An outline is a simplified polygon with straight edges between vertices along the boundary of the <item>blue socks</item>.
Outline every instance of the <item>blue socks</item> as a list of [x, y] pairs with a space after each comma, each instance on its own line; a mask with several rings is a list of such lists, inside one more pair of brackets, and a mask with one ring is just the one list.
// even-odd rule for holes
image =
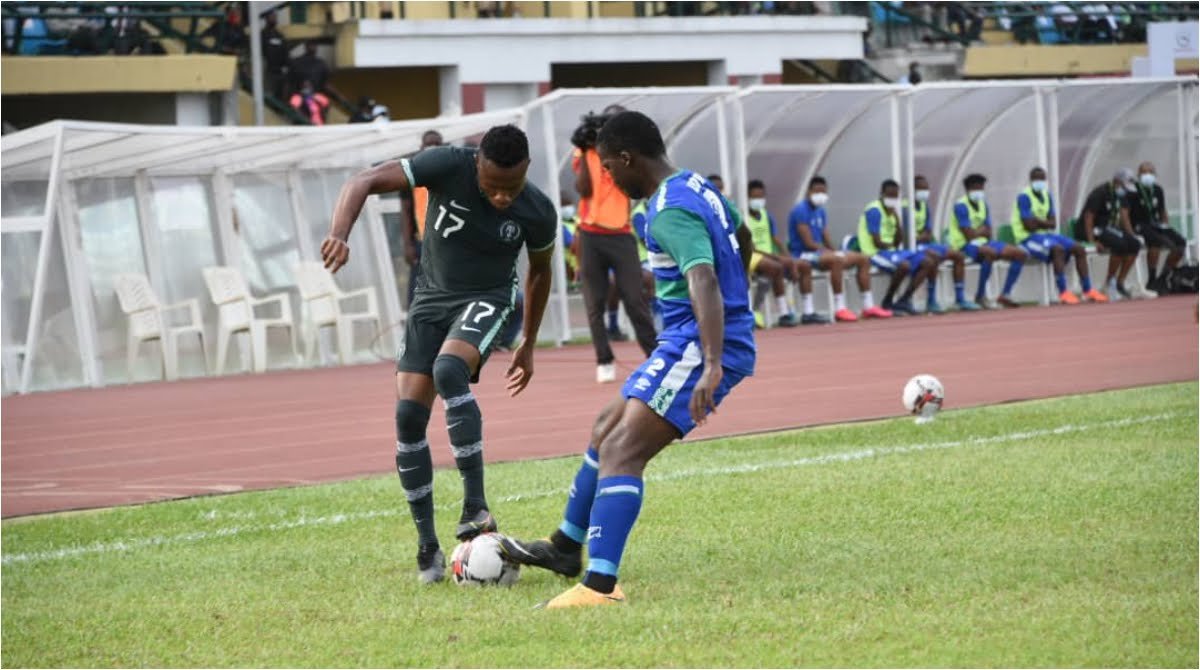
[[932, 280], [927, 283], [927, 304], [932, 304], [936, 303], [936, 283]]
[[1081, 286], [1082, 290], [1086, 293], [1092, 289], [1092, 284], [1089, 276], [1084, 276], [1080, 278]]
[[593, 446], [589, 446], [571, 487], [559, 531], [571, 540], [581, 545], [587, 541], [587, 529], [591, 514], [597, 486], [598, 472], [598, 453]]
[[986, 289], [988, 280], [992, 272], [993, 264], [990, 262], [984, 262], [980, 264], [979, 282], [976, 297], [977, 302], [983, 299], [986, 295]]
[[1064, 272], [1055, 272], [1055, 280], [1058, 291], [1061, 293], [1065, 292], [1067, 288], [1067, 284], [1066, 277]]
[[611, 310], [607, 312], [608, 320], [608, 330], [613, 331], [617, 330], [619, 327], [619, 320], [618, 322], [619, 310]]
[[583, 584], [602, 592], [611, 592], [615, 583], [619, 565], [626, 542], [640, 511], [644, 488], [642, 478], [622, 475], [603, 478], [598, 481], [597, 490], [587, 533], [589, 561]]
[[1014, 262], [1010, 264], [1005, 280], [1002, 292], [1002, 295], [1008, 296], [1018, 279], [1023, 268], [1023, 264]]
[[964, 282], [960, 281], [954, 281], [954, 287], [956, 299], [956, 302], [961, 303], [966, 302], [965, 297], [965, 287]]

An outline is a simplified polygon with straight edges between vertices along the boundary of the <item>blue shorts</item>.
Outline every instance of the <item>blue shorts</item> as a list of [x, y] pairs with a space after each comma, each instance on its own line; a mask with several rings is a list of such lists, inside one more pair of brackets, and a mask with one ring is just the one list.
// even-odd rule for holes
[[961, 250], [967, 257], [973, 261], [979, 262], [979, 250], [980, 246], [986, 246], [992, 249], [999, 255], [1007, 245], [1000, 241], [992, 240], [981, 245], [974, 242], [967, 243]]
[[919, 243], [916, 247], [917, 251], [922, 252], [929, 251], [933, 251], [937, 254], [939, 258], [944, 260], [947, 256], [949, 251], [948, 245], [937, 243]]
[[1052, 233], [1039, 233], [1032, 234], [1022, 241], [1020, 246], [1028, 252], [1033, 258], [1043, 262], [1050, 262], [1053, 247], [1061, 247], [1063, 251], [1069, 253], [1075, 247], [1075, 241], [1063, 235]]
[[813, 264], [815, 268], [818, 264], [823, 253], [822, 251], [802, 251], [799, 255], [795, 255], [794, 258], [806, 261]]
[[915, 274], [919, 264], [924, 257], [924, 253], [905, 250], [882, 250], [874, 254], [870, 259], [872, 265], [881, 270], [888, 273], [895, 273], [897, 266], [906, 261], [910, 264], [909, 272]]
[[[701, 349], [699, 340], [682, 340], [662, 339], [649, 357], [627, 380], [622, 389], [623, 398], [641, 400], [653, 411], [679, 430], [681, 437], [687, 435], [696, 425], [692, 419], [689, 407], [694, 388], [703, 370]], [[714, 405], [718, 405], [734, 386], [744, 378], [743, 374], [724, 368], [722, 379], [714, 395]]]

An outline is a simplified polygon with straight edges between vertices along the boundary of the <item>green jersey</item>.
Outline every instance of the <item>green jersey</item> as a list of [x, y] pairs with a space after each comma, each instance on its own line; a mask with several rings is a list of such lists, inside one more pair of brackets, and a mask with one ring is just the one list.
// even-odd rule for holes
[[476, 151], [453, 147], [435, 147], [400, 161], [410, 185], [429, 188], [425, 235], [422, 241], [420, 290], [432, 290], [441, 292], [484, 291], [512, 286], [516, 278], [516, 263], [522, 245], [535, 252], [552, 248], [556, 240], [558, 215], [550, 200], [535, 186], [528, 182], [507, 210], [499, 210], [492, 206], [478, 186]]

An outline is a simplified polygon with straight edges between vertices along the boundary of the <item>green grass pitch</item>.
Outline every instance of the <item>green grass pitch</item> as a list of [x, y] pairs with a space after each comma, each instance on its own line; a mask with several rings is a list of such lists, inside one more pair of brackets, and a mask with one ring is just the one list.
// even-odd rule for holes
[[[1006, 667], [1055, 666], [1198, 667], [1197, 384], [1190, 383], [942, 413], [935, 423], [918, 427], [908, 418], [675, 445], [650, 465], [645, 503], [621, 569], [628, 605], [595, 610], [547, 612], [530, 609], [571, 583], [529, 568], [513, 589], [466, 589], [447, 583], [422, 588], [415, 580], [415, 535], [395, 476], [309, 487], [204, 498], [3, 522], [2, 662], [4, 666], [585, 667], [679, 666]], [[489, 494], [502, 530], [519, 537], [542, 536], [555, 527], [577, 458], [489, 465]], [[439, 470], [434, 481], [440, 529], [448, 554], [461, 491], [456, 472]]]

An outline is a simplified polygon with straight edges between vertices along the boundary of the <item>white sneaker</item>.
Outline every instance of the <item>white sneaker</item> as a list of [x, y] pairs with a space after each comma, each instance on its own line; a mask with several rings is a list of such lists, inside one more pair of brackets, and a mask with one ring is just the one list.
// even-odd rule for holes
[[597, 366], [596, 379], [597, 383], [611, 383], [616, 381], [616, 376], [615, 365], [611, 363], [607, 364], [602, 364]]
[[1140, 285], [1135, 285], [1131, 291], [1131, 294], [1134, 299], [1143, 300], [1153, 299], [1159, 297], [1158, 293], [1147, 289]]

